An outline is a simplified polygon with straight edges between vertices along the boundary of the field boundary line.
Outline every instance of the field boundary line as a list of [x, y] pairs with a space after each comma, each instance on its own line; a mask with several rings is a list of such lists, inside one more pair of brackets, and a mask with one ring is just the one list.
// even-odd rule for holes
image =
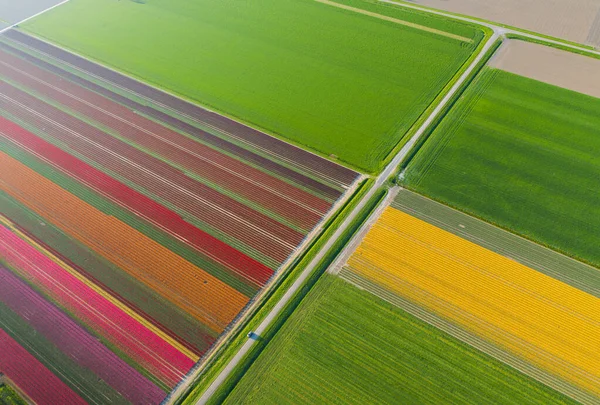
[[480, 20], [462, 15], [445, 12], [438, 9], [430, 8], [408, 3], [402, 0], [376, 0], [376, 1], [396, 6], [402, 8], [406, 8], [420, 11], [426, 13], [440, 16], [455, 20], [467, 22], [476, 25], [486, 27], [493, 30], [498, 36], [505, 37], [508, 35], [517, 35], [522, 37], [526, 40], [539, 41], [544, 45], [554, 47], [558, 46], [563, 47], [573, 52], [581, 52], [598, 56], [600, 56], [600, 50], [591, 49], [582, 44], [575, 44], [564, 40], [547, 38], [539, 34], [535, 34], [522, 29], [507, 27], [497, 23]]
[[1, 34], [21, 24], [41, 15], [49, 11], [66, 3], [71, 0], [65, 0], [48, 8], [39, 12], [20, 21], [16, 23], [10, 25], [0, 30], [0, 34]]
[[[592, 271], [598, 271], [598, 269], [590, 264], [576, 259], [561, 252], [527, 238], [483, 219], [431, 198], [427, 197], [412, 190], [404, 188], [402, 192], [425, 200], [431, 204], [464, 216], [493, 228], [503, 234], [520, 241], [527, 245], [534, 246], [541, 251], [544, 251], [559, 256], [567, 262], [571, 262], [586, 268]], [[497, 251], [479, 243], [480, 238], [463, 230], [451, 230], [450, 232], [464, 239], [469, 240], [473, 239], [474, 243], [507, 257], [535, 270], [547, 274], [539, 268], [545, 267], [536, 261], [531, 261], [525, 258], [515, 254], [509, 255]], [[440, 219], [432, 217], [415, 208], [401, 202], [398, 202], [394, 208], [421, 219], [441, 229], [445, 229], [442, 225], [448, 226], [448, 223]], [[493, 247], [504, 252], [509, 249], [501, 247], [488, 242], [490, 246], [494, 245]], [[571, 284], [572, 286], [592, 295], [597, 295], [578, 286]], [[554, 276], [549, 276], [569, 285], [568, 282]]]
[[361, 14], [405, 26], [419, 30], [424, 31], [468, 43], [473, 43], [473, 39], [454, 34], [444, 31], [418, 24], [388, 16], [362, 9], [349, 6], [326, 0], [315, 0], [316, 2]]
[[6, 62], [0, 61], [0, 65], [3, 65], [27, 77], [56, 91], [61, 93], [70, 98], [121, 122], [145, 133], [149, 136], [164, 142], [178, 149], [186, 152], [203, 161], [231, 174], [232, 175], [279, 196], [280, 197], [317, 215], [322, 216], [327, 212], [320, 212], [317, 208], [312, 208], [306, 204], [296, 200], [291, 197], [281, 193], [275, 189], [258, 181], [250, 179], [242, 174], [198, 153], [190, 151], [160, 134], [158, 134], [119, 115], [104, 109], [70, 92], [57, 87], [46, 81], [38, 78], [26, 72], [20, 72], [17, 68]]

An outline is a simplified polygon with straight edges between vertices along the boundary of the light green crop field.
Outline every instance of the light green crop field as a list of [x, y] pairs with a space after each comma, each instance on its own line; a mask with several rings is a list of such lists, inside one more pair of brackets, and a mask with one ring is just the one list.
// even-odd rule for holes
[[597, 239], [600, 234], [600, 99], [581, 94], [502, 71], [487, 69], [470, 87], [454, 109], [442, 122], [408, 168], [406, 183], [412, 189], [567, 254], [600, 267], [600, 246]]
[[226, 400], [227, 404], [421, 404], [550, 404], [573, 403], [565, 397], [415, 318], [398, 308], [334, 276], [326, 275], [318, 283]]
[[[361, 0], [337, 0], [336, 5], [312, 0], [144, 0], [73, 0], [68, 3], [22, 26], [27, 31], [103, 63], [272, 133], [369, 172], [378, 172], [389, 153], [465, 62], [484, 36], [481, 30], [462, 23]], [[342, 4], [355, 10], [338, 7]]]

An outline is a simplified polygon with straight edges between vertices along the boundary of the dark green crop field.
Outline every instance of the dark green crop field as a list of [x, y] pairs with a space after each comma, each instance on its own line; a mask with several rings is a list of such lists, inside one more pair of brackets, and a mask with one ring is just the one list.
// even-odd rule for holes
[[339, 0], [335, 3], [306, 0], [256, 0], [252, 1], [216, 0], [74, 0], [22, 26], [27, 31], [163, 88], [269, 132], [369, 172], [378, 172], [390, 152], [470, 56], [485, 34], [479, 29], [445, 19], [360, 0]]
[[415, 318], [398, 308], [331, 275], [325, 275], [247, 373], [227, 400], [226, 404], [437, 404], [556, 404], [572, 402], [546, 387]]
[[417, 191], [501, 226], [528, 238], [600, 267], [600, 246], [597, 239], [600, 234], [600, 99], [584, 95], [498, 70], [486, 70], [471, 86], [452, 112], [442, 122], [408, 168], [407, 185]]

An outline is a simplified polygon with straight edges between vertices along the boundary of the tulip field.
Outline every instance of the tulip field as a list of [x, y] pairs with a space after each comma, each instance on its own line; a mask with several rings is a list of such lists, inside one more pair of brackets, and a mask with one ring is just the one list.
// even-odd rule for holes
[[38, 404], [112, 403], [159, 404], [177, 386], [282, 267], [291, 260], [310, 234], [358, 182], [358, 173], [83, 59], [14, 30], [0, 35], [0, 382], [12, 393]]
[[[414, 200], [412, 207], [401, 194], [397, 199], [405, 201], [393, 204], [385, 210], [350, 258], [341, 274], [350, 281], [366, 280], [365, 286], [379, 296], [395, 295], [422, 308], [460, 328], [468, 334], [492, 344], [502, 358], [513, 356], [519, 361], [512, 364], [527, 364], [526, 372], [539, 380], [551, 378], [556, 389], [585, 403], [592, 403], [600, 397], [600, 354], [597, 349], [600, 345], [600, 319], [597, 309], [600, 303], [598, 296], [575, 287], [578, 276], [570, 284], [552, 276], [560, 273], [559, 266], [569, 259], [547, 250], [560, 258], [541, 271], [520, 263], [521, 255], [509, 244], [512, 237], [506, 236], [502, 254], [479, 245], [472, 233], [468, 239], [458, 236], [456, 231], [439, 228], [437, 222], [444, 223], [439, 213], [450, 208], [430, 208], [437, 204]], [[468, 233], [474, 223], [460, 220], [457, 231]], [[521, 239], [523, 247], [530, 242]], [[514, 251], [516, 259], [511, 258]]]

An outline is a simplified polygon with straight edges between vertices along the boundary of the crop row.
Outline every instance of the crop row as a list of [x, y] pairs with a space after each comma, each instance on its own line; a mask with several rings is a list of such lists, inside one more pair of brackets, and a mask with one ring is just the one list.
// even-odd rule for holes
[[0, 74], [23, 85], [46, 97], [115, 131], [125, 139], [173, 164], [226, 188], [266, 208], [307, 229], [312, 228], [329, 208], [329, 204], [313, 195], [292, 186], [280, 180], [182, 135], [168, 128], [146, 118], [112, 101], [82, 87], [64, 80], [57, 76], [6, 52], [0, 51]]
[[570, 286], [413, 217], [395, 209], [388, 209], [368, 234], [349, 262], [352, 271], [455, 322], [479, 336], [489, 340], [527, 360], [597, 395], [600, 393], [600, 355], [590, 345], [600, 334], [600, 317], [594, 309], [598, 304], [598, 299]]
[[173, 387], [194, 364], [194, 359], [189, 357], [134, 317], [128, 309], [115, 305], [97, 287], [74, 274], [70, 273], [4, 227], [0, 225], [0, 255], [26, 279], [34, 284], [55, 302], [75, 315], [98, 334], [126, 353], [138, 363], [158, 377], [166, 384]]
[[51, 341], [57, 348], [78, 361], [81, 366], [91, 369], [101, 378], [112, 386], [133, 403], [158, 403], [164, 395], [162, 391], [106, 347], [101, 342], [53, 305], [38, 294], [6, 269], [0, 268], [0, 300], [14, 312], [24, 318], [41, 334]]
[[118, 220], [101, 212], [7, 155], [0, 153], [0, 167], [3, 175], [0, 181], [0, 187], [11, 196], [62, 229], [74, 238], [85, 244], [132, 275], [167, 299], [173, 302], [216, 331], [222, 331], [243, 307], [249, 299], [219, 280], [176, 255], [161, 245]]
[[0, 136], [7, 138], [20, 147], [43, 159], [83, 183], [108, 196], [115, 201], [160, 227], [167, 230], [177, 237], [182, 239], [202, 253], [258, 286], [262, 286], [272, 274], [271, 270], [208, 234], [196, 228], [183, 220], [180, 216], [142, 194], [121, 183], [102, 172], [87, 164], [0, 116]]
[[20, 389], [32, 400], [36, 403], [58, 403], [78, 405], [85, 405], [86, 403], [82, 398], [75, 393], [56, 376], [51, 372], [26, 350], [22, 347], [0, 327], [0, 351], [2, 354], [0, 357], [0, 370]]
[[10, 229], [56, 258], [102, 289], [102, 293], [110, 296], [132, 310], [140, 317], [198, 356], [202, 355], [215, 340], [218, 334], [185, 313], [182, 309], [159, 295], [147, 286], [120, 269], [97, 253], [80, 242], [70, 237], [57, 226], [25, 207], [2, 191], [0, 191], [0, 220], [10, 218], [4, 222]]
[[107, 171], [114, 173], [134, 185], [144, 190], [150, 195], [173, 204], [184, 215], [190, 215], [228, 234], [233, 235], [242, 242], [281, 262], [287, 258], [293, 249], [302, 239], [302, 235], [232, 199], [186, 176], [182, 172], [155, 158], [115, 138], [111, 137], [94, 127], [73, 117], [66, 113], [4, 82], [0, 82], [0, 107], [6, 111], [42, 131], [55, 142], [95, 163]]

